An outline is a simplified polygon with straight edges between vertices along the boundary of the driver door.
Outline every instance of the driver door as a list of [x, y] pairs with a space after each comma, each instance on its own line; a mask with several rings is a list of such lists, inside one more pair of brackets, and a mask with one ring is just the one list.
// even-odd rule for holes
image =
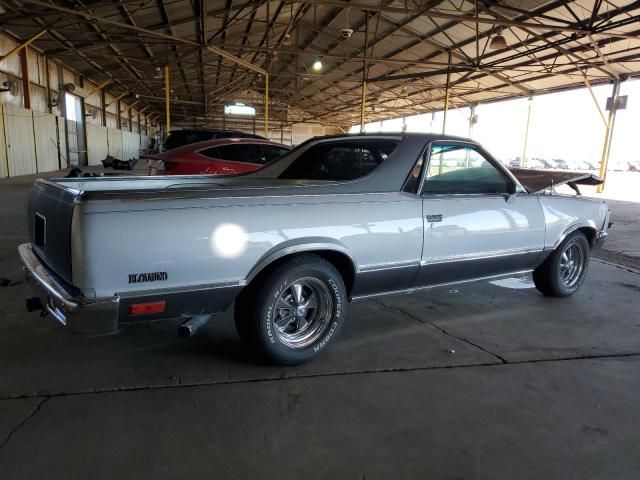
[[416, 286], [426, 286], [474, 279], [531, 269], [544, 248], [545, 230], [543, 211], [538, 199], [525, 193], [510, 195], [515, 183], [497, 163], [474, 145], [463, 142], [448, 141], [444, 142], [433, 142], [423, 155], [423, 180], [421, 192], [424, 221], [424, 244], [420, 267], [416, 280]]

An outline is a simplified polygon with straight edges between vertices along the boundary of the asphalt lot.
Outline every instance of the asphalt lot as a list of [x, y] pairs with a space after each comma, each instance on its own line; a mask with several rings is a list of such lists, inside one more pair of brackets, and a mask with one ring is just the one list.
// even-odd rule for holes
[[[594, 259], [582, 291], [567, 299], [547, 299], [536, 292], [527, 276], [506, 282], [477, 284], [353, 304], [347, 323], [337, 342], [319, 359], [300, 368], [260, 365], [239, 342], [228, 313], [217, 318], [195, 337], [184, 341], [175, 335], [176, 323], [164, 322], [131, 328], [118, 335], [88, 338], [70, 335], [50, 318], [24, 313], [21, 285], [0, 288], [0, 479], [113, 478], [416, 478], [443, 479], [638, 478], [640, 463], [640, 271], [633, 267], [634, 238], [638, 240], [640, 204], [626, 203], [623, 234], [617, 240], [614, 228], [610, 244], [629, 243], [632, 249], [605, 251], [606, 261]], [[29, 179], [0, 181], [0, 276], [18, 280], [20, 275], [15, 247], [26, 240], [23, 218]]]

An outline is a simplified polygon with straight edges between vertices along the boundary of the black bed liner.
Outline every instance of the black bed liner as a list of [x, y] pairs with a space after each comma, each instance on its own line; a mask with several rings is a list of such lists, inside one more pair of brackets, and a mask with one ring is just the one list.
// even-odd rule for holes
[[509, 168], [513, 174], [529, 193], [539, 193], [549, 188], [567, 184], [579, 194], [578, 185], [598, 185], [603, 183], [602, 179], [590, 173], [584, 172], [560, 171], [551, 171], [517, 168]]

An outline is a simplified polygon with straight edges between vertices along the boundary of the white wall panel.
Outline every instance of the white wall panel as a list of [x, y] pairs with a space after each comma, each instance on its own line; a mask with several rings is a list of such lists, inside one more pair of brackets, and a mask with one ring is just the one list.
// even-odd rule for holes
[[9, 176], [13, 176], [33, 174], [37, 172], [36, 168], [35, 146], [32, 114], [31, 110], [25, 109], [20, 107], [5, 105], [3, 113], [4, 119], [4, 125], [9, 171]]
[[139, 159], [140, 142], [140, 138], [139, 134], [126, 131], [122, 131], [123, 147], [123, 160], [128, 160], [132, 158]]
[[38, 172], [45, 172], [54, 171], [59, 169], [58, 158], [57, 137], [56, 118], [53, 114], [33, 112], [33, 123], [35, 131], [35, 147], [37, 163], [37, 168]]
[[122, 132], [119, 130], [111, 128], [108, 128], [108, 154], [112, 156], [117, 159], [123, 159], [123, 145]]
[[100, 165], [101, 161], [105, 159], [109, 152], [108, 145], [108, 128], [101, 126], [88, 123], [86, 125], [87, 143], [88, 165]]

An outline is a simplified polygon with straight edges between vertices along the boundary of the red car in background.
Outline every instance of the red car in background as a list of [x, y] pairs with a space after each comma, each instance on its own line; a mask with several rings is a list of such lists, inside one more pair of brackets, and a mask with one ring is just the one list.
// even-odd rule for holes
[[158, 174], [171, 175], [211, 174], [222, 175], [228, 175], [249, 172], [255, 170], [287, 153], [291, 147], [265, 140], [249, 138], [222, 138], [185, 145], [162, 153], [153, 155], [152, 161]]

